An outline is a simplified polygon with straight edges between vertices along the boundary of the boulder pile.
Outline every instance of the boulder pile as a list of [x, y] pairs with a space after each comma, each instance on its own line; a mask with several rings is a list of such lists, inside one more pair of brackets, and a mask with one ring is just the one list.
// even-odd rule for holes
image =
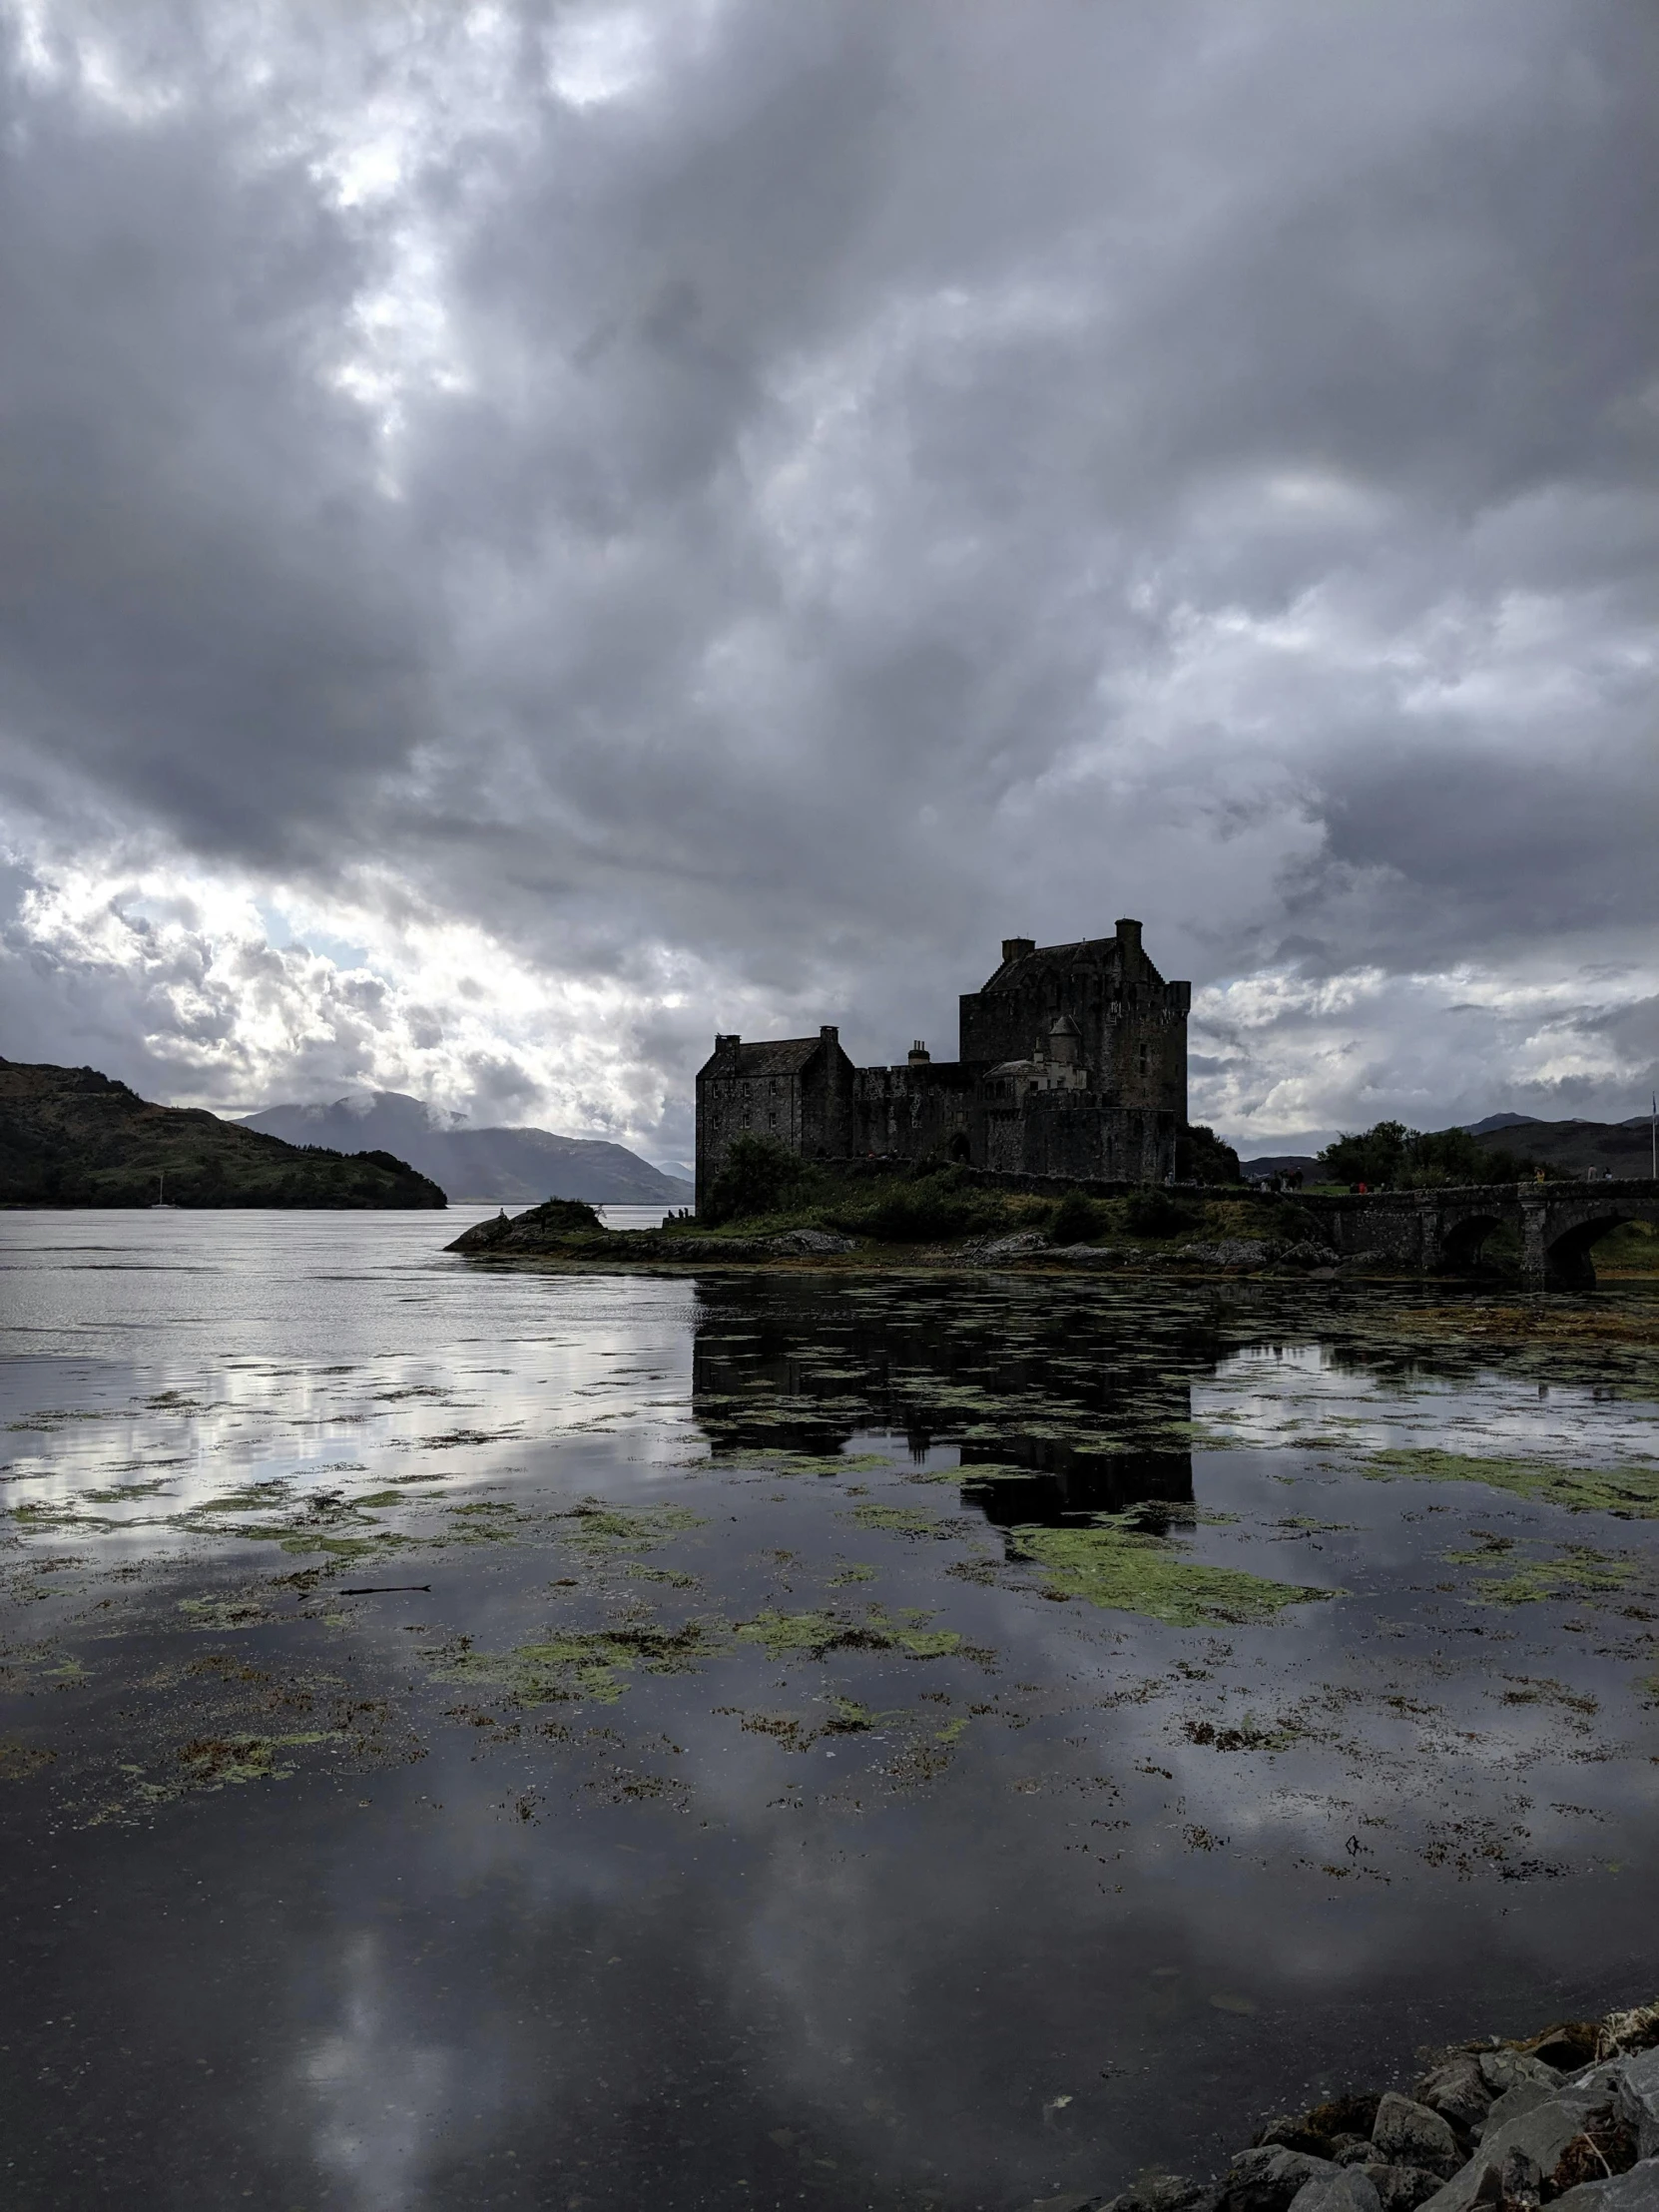
[[1659, 2212], [1659, 2003], [1614, 2013], [1600, 2022], [1564, 2021], [1520, 2041], [1488, 2038], [1434, 2052], [1410, 2092], [1356, 2092], [1269, 2122], [1216, 2182], [1202, 2183], [1162, 2173], [1144, 2179], [1114, 2198], [1072, 2195], [1047, 2199], [1031, 2212], [1536, 2212], [1546, 2204], [1565, 2212]]

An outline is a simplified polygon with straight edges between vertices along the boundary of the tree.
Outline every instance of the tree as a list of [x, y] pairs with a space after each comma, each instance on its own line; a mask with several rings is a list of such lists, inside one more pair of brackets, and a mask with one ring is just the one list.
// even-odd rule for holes
[[1319, 1156], [1328, 1179], [1373, 1188], [1417, 1189], [1512, 1183], [1531, 1179], [1540, 1169], [1529, 1157], [1482, 1145], [1467, 1131], [1455, 1128], [1436, 1132], [1418, 1132], [1397, 1121], [1382, 1121], [1364, 1133], [1344, 1134]]
[[1240, 1182], [1240, 1162], [1236, 1150], [1225, 1143], [1206, 1125], [1185, 1125], [1177, 1138], [1176, 1159], [1176, 1181], [1214, 1185]]
[[745, 1132], [735, 1139], [700, 1211], [701, 1219], [711, 1226], [762, 1216], [784, 1210], [802, 1191], [811, 1173], [799, 1155], [775, 1138]]

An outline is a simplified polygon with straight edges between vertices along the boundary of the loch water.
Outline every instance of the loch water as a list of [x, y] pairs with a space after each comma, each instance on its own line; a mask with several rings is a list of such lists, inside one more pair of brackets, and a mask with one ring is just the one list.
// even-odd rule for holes
[[893, 1274], [561, 1275], [474, 1266], [441, 1251], [473, 1210], [445, 1215], [16, 1214], [0, 1217], [0, 1860], [5, 1941], [0, 2200], [9, 2206], [455, 2212], [477, 2208], [1001, 2212], [1068, 2191], [1116, 2190], [1150, 2165], [1208, 2171], [1262, 2121], [1328, 2090], [1408, 2080], [1414, 2048], [1659, 1996], [1659, 1349], [1638, 1287], [1506, 1313], [1497, 1295], [1436, 1289]]

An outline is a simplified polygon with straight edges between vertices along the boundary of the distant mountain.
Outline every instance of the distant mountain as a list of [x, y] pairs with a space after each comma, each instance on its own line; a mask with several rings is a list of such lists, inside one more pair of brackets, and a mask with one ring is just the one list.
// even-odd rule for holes
[[608, 1141], [564, 1137], [537, 1128], [462, 1127], [406, 1093], [373, 1092], [322, 1104], [274, 1106], [247, 1118], [242, 1125], [297, 1144], [316, 1143], [338, 1148], [383, 1147], [406, 1159], [456, 1200], [534, 1203], [550, 1198], [578, 1198], [595, 1204], [690, 1205], [694, 1195], [692, 1184], [664, 1174], [629, 1149]]
[[91, 1069], [0, 1061], [0, 1203], [12, 1206], [148, 1208], [163, 1196], [172, 1206], [198, 1208], [443, 1208], [444, 1191], [389, 1152], [356, 1144], [337, 1150], [303, 1150], [201, 1110], [168, 1108], [145, 1101], [125, 1085]]
[[1275, 1175], [1302, 1173], [1306, 1181], [1316, 1180], [1315, 1172], [1319, 1165], [1317, 1157], [1300, 1155], [1277, 1155], [1260, 1157], [1240, 1162], [1240, 1177], [1246, 1181], [1265, 1180]]
[[[1462, 1126], [1487, 1151], [1505, 1151], [1573, 1175], [1608, 1172], [1618, 1179], [1646, 1179], [1653, 1173], [1649, 1117], [1643, 1114], [1618, 1125], [1578, 1119], [1552, 1122], [1521, 1114], [1499, 1113]], [[1318, 1160], [1292, 1155], [1259, 1157], [1242, 1163], [1242, 1177], [1252, 1181], [1300, 1169], [1309, 1183], [1317, 1180]]]
[[1553, 1122], [1523, 1117], [1492, 1117], [1471, 1131], [1484, 1147], [1518, 1151], [1544, 1165], [1575, 1174], [1609, 1172], [1617, 1179], [1646, 1179], [1653, 1173], [1649, 1117], [1642, 1115], [1617, 1125], [1579, 1119]]

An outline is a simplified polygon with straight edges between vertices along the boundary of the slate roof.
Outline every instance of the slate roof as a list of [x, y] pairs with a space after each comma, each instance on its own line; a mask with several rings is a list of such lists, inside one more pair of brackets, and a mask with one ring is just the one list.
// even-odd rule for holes
[[1119, 950], [1115, 934], [1110, 937], [1079, 940], [1068, 944], [1036, 947], [1030, 952], [1002, 965], [993, 980], [1008, 981], [1030, 970], [1057, 966], [1062, 967], [1098, 960]]
[[742, 1043], [738, 1051], [738, 1073], [745, 1077], [765, 1077], [791, 1075], [803, 1072], [824, 1041], [820, 1036], [806, 1038]]

